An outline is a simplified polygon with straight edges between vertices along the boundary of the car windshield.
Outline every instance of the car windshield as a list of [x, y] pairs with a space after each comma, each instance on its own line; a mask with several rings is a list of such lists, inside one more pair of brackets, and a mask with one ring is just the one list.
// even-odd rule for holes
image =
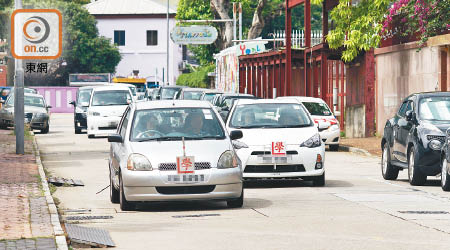
[[188, 100], [200, 100], [202, 93], [201, 91], [187, 91], [183, 93], [183, 99]]
[[94, 95], [92, 99], [92, 106], [101, 106], [120, 105], [128, 105], [131, 101], [131, 97], [129, 91], [121, 90], [109, 90], [107, 91], [98, 91], [94, 92]]
[[87, 89], [85, 90], [80, 90], [78, 94], [78, 99], [77, 103], [81, 105], [82, 103], [89, 102], [91, 96], [92, 90], [93, 89]]
[[318, 116], [330, 116], [333, 114], [325, 103], [309, 102], [302, 102], [311, 115]]
[[425, 120], [450, 121], [450, 97], [428, 97], [426, 98], [422, 98], [419, 103], [419, 119]]
[[135, 112], [130, 141], [166, 140], [182, 140], [183, 136], [187, 140], [218, 139], [225, 139], [225, 133], [220, 122], [214, 113], [210, 108], [167, 108], [165, 109], [158, 109], [140, 110]]
[[226, 98], [222, 104], [221, 107], [225, 107], [225, 106], [231, 109], [231, 107], [233, 103], [234, 100], [243, 99], [254, 99], [254, 97], [250, 96], [235, 96], [227, 98]]
[[[45, 106], [45, 102], [44, 98], [37, 96], [29, 96], [25, 95], [24, 98], [24, 105], [27, 106], [41, 107], [44, 108]], [[10, 106], [14, 106], [14, 96], [11, 96], [8, 100], [7, 105]]]
[[314, 126], [303, 106], [299, 104], [277, 103], [259, 103], [257, 104], [246, 104], [237, 106], [234, 111], [231, 118], [230, 127], [237, 128], [288, 128], [305, 127]]
[[205, 100], [211, 103], [212, 103], [216, 95], [219, 95], [215, 93], [206, 93], [203, 98], [203, 100]]
[[174, 99], [175, 95], [179, 92], [180, 89], [176, 88], [165, 88], [161, 89], [161, 99], [164, 100], [170, 99]]

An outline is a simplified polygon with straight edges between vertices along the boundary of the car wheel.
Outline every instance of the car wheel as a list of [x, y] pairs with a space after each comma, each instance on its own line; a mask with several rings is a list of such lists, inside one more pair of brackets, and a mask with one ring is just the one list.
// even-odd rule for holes
[[49, 126], [47, 123], [47, 126], [43, 129], [41, 131], [42, 134], [47, 134], [49, 131]]
[[90, 139], [95, 138], [95, 136], [93, 135], [88, 135], [89, 140]]
[[427, 176], [422, 173], [415, 163], [415, 153], [414, 148], [411, 148], [408, 159], [408, 178], [411, 185], [418, 186], [425, 184], [427, 177]]
[[444, 158], [442, 162], [441, 179], [441, 186], [444, 191], [450, 191], [450, 176], [448, 173], [448, 162], [446, 158]]
[[120, 203], [120, 207], [122, 211], [131, 211], [135, 209], [134, 204], [133, 204], [126, 200], [124, 192], [123, 183], [121, 175], [119, 175], [120, 193], [120, 197], [119, 201]]
[[390, 152], [389, 148], [389, 144], [386, 142], [383, 146], [381, 165], [382, 175], [385, 180], [396, 180], [398, 176], [399, 172], [399, 169], [391, 164]]
[[116, 189], [113, 184], [112, 179], [111, 168], [110, 171], [110, 199], [113, 204], [116, 204], [120, 203], [120, 194], [119, 190]]
[[330, 151], [338, 151], [339, 147], [339, 144], [334, 144], [336, 145], [329, 145]]
[[227, 207], [230, 208], [239, 208], [243, 206], [244, 196], [244, 189], [242, 189], [241, 196], [239, 198], [230, 200], [227, 201]]
[[313, 177], [313, 186], [317, 187], [321, 187], [325, 186], [325, 171], [322, 175]]

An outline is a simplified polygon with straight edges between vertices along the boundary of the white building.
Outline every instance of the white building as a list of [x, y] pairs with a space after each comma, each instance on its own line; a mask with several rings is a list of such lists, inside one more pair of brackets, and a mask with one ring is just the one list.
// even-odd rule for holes
[[[167, 6], [165, 1], [157, 0], [99, 0], [86, 5], [85, 8], [96, 18], [99, 35], [109, 38], [119, 47], [122, 59], [116, 69], [116, 76], [131, 76], [134, 70], [139, 70], [139, 76], [147, 78], [147, 82], [154, 82], [156, 76], [156, 81], [161, 83], [166, 81], [167, 72], [166, 69], [167, 61], [166, 57], [167, 45]], [[178, 67], [182, 62], [182, 46], [173, 43], [169, 37], [169, 84], [175, 84], [177, 78], [181, 72]], [[175, 25], [176, 2], [172, 1], [169, 10], [170, 15], [169, 26], [169, 32]]]

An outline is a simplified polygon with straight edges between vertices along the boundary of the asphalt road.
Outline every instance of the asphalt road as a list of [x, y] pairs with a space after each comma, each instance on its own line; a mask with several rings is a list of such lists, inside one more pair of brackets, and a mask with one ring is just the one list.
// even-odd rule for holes
[[[450, 245], [450, 192], [442, 192], [437, 178], [431, 178], [424, 187], [413, 187], [408, 184], [406, 171], [401, 172], [397, 181], [383, 181], [380, 172], [380, 158], [341, 152], [326, 152], [326, 187], [312, 187], [311, 182], [295, 181], [276, 181], [254, 182], [246, 184], [244, 207], [239, 209], [227, 209], [225, 202], [184, 202], [149, 204], [141, 207], [135, 212], [121, 212], [119, 205], [110, 203], [108, 189], [97, 193], [109, 185], [107, 160], [109, 149], [107, 139], [88, 139], [86, 134], [74, 135], [72, 114], [52, 114], [50, 133], [45, 135], [36, 134], [44, 166], [55, 176], [83, 180], [85, 187], [59, 187], [53, 195], [61, 201], [59, 207], [63, 217], [75, 215], [96, 215], [113, 216], [112, 219], [77, 221], [83, 226], [103, 228], [109, 231], [118, 249], [347, 249], [434, 249], [448, 249]], [[80, 209], [87, 211], [73, 212]]]

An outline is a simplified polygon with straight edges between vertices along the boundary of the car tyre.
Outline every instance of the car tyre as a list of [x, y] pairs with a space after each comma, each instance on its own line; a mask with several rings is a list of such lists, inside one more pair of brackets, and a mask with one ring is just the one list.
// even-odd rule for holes
[[110, 199], [113, 204], [117, 204], [120, 203], [120, 191], [115, 188], [112, 181], [111, 168], [110, 171]]
[[339, 149], [339, 144], [335, 144], [333, 145], [329, 145], [330, 152], [331, 151], [338, 151]]
[[43, 129], [41, 131], [42, 134], [47, 134], [49, 131], [49, 124], [47, 124], [47, 126]]
[[418, 186], [424, 185], [427, 179], [426, 175], [422, 173], [415, 163], [416, 161], [415, 152], [414, 147], [412, 147], [409, 154], [408, 159], [408, 176], [409, 182], [411, 185]]
[[316, 187], [321, 187], [325, 186], [325, 171], [322, 175], [313, 177], [313, 186]]
[[126, 200], [126, 198], [124, 192], [123, 183], [121, 175], [119, 175], [119, 180], [120, 188], [119, 193], [120, 191], [120, 207], [122, 211], [131, 211], [135, 209], [135, 205]]
[[236, 199], [232, 199], [227, 201], [227, 207], [230, 208], [241, 208], [243, 206], [244, 200], [244, 189], [242, 189], [241, 195], [240, 197]]
[[443, 191], [450, 191], [450, 176], [448, 173], [448, 162], [446, 158], [444, 158], [442, 162], [441, 175], [441, 186]]
[[396, 167], [391, 164], [390, 148], [388, 143], [386, 142], [383, 146], [382, 156], [381, 163], [381, 167], [382, 175], [385, 180], [396, 180], [398, 177], [399, 172], [399, 168]]

